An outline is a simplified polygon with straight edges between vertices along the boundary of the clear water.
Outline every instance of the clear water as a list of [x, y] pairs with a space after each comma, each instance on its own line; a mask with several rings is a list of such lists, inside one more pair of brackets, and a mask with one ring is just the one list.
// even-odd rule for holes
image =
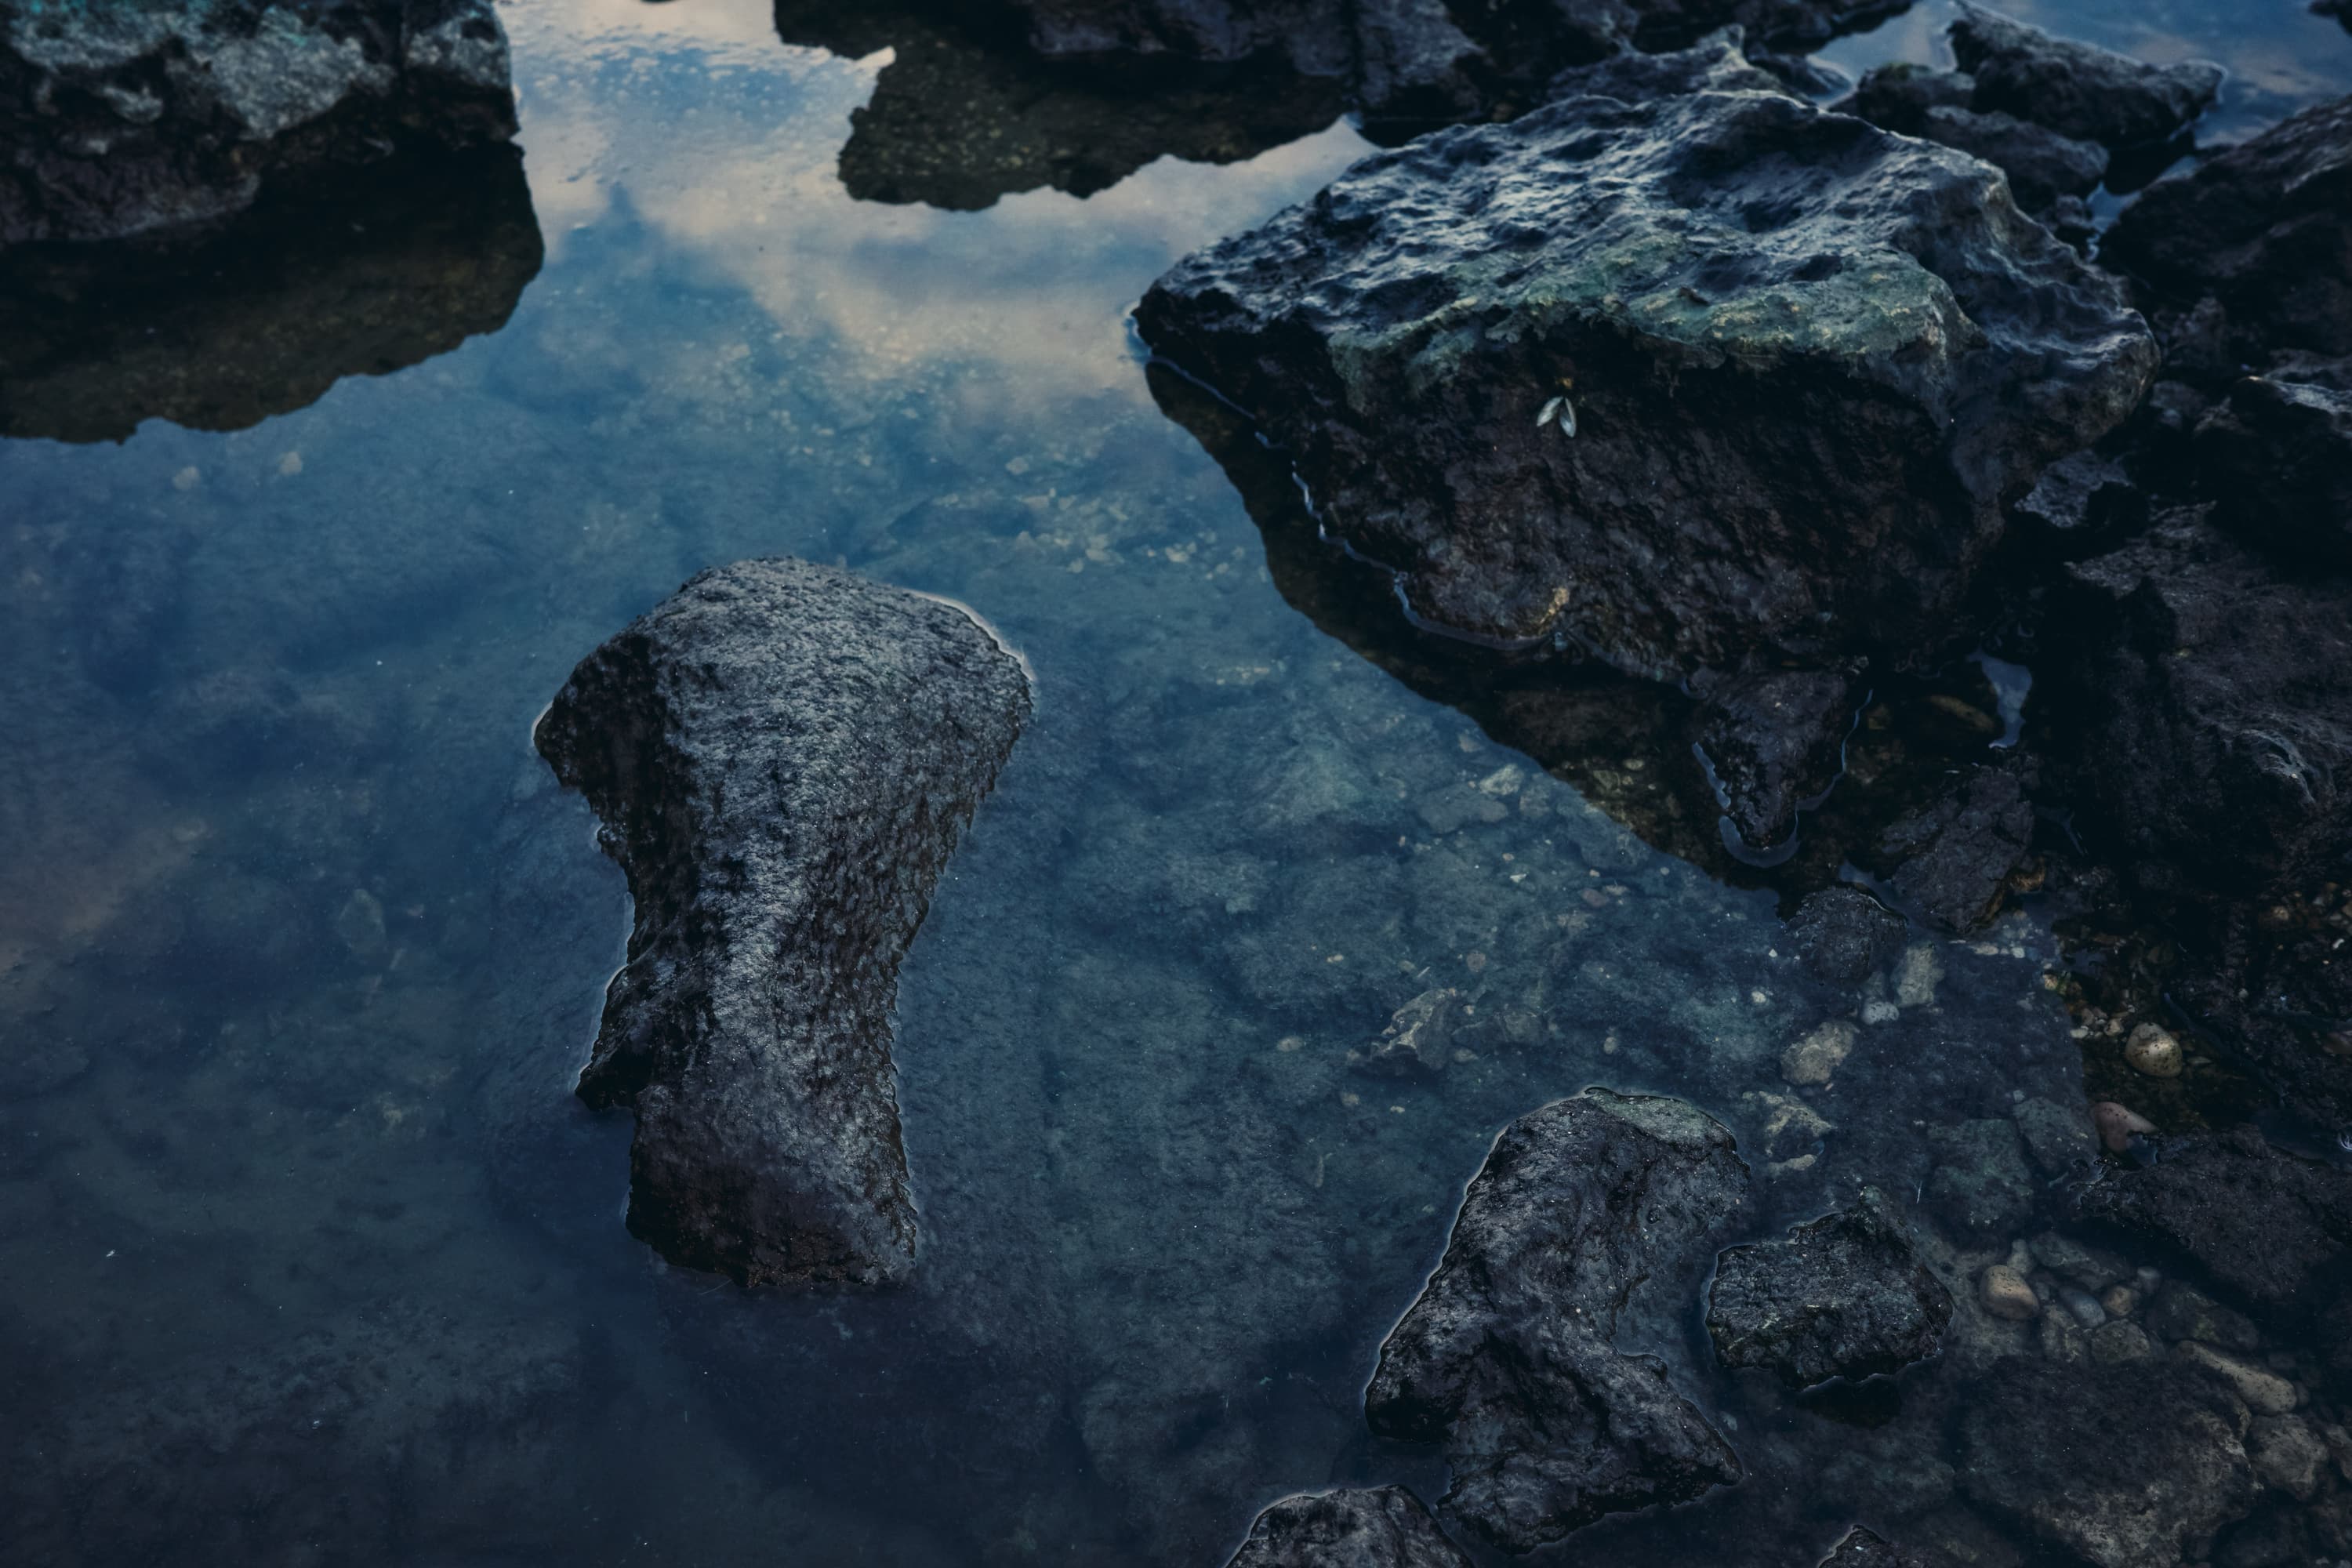
[[[1858, 996], [1808, 982], [1790, 962], [1773, 901], [1650, 847], [1483, 725], [1397, 680], [1292, 607], [1226, 475], [1154, 402], [1125, 311], [1168, 262], [1312, 192], [1367, 146], [1345, 123], [1222, 167], [1158, 161], [1087, 199], [1037, 190], [965, 214], [852, 200], [835, 160], [884, 64], [783, 45], [756, 0], [586, 1], [509, 9], [541, 268], [499, 330], [226, 434], [150, 420], [121, 443], [0, 442], [0, 1331], [7, 1557], [43, 1563], [1220, 1563], [1267, 1499], [1345, 1479], [1443, 1486], [1435, 1456], [1372, 1443], [1360, 1415], [1373, 1352], [1434, 1260], [1463, 1185], [1509, 1117], [1590, 1082], [1685, 1093], [1736, 1126], [1759, 1171], [1760, 1226], [1817, 1211], [1854, 1180], [1927, 1181], [1928, 1123], [2002, 1117], [2022, 1097], [2080, 1098], [2080, 1063], [2042, 980], [2053, 946], [2028, 910], [1974, 944], [1929, 944]], [[622, 879], [528, 745], [529, 726], [576, 658], [704, 565], [794, 552], [973, 604], [1036, 666], [1039, 716], [947, 877], [903, 977], [897, 1060], [925, 1244], [920, 1285], [895, 1297], [757, 1297], [664, 1267], [621, 1230], [627, 1126], [569, 1098], [628, 920]], [[1688, 1361], [1685, 1377], [1732, 1420], [1754, 1479], [1693, 1510], [1600, 1528], [1569, 1550], [1629, 1563], [1809, 1563], [1852, 1520], [1931, 1518], [1952, 1506], [1938, 1433], [1902, 1414], [1801, 1411]], [[2287, 1], [2078, 4], [2016, 9], [2116, 47], [2231, 64], [2222, 137], [2352, 85], [2352, 37]], [[1836, 1126], [1812, 1165], [1765, 1169], [1783, 1047], [1868, 1000], [1885, 1016], [1817, 1104]], [[1475, 991], [1484, 1022], [1434, 1081], [1400, 1084], [1348, 1067], [1401, 1003], [1438, 984]], [[1830, 51], [1841, 64], [1935, 54], [1933, 4]], [[1580, 758], [1586, 790], [1638, 791], [1640, 753]], [[1696, 1313], [1639, 1324], [1641, 1342], [1687, 1356]], [[1937, 1255], [1958, 1279], [2007, 1235]]]

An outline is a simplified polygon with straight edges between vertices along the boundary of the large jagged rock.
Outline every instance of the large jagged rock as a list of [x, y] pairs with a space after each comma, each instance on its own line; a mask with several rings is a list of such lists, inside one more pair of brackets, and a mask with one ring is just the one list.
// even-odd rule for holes
[[269, 192], [251, 209], [201, 237], [24, 245], [0, 255], [0, 434], [74, 441], [124, 440], [149, 417], [205, 430], [238, 430], [313, 403], [342, 377], [401, 370], [503, 326], [541, 267], [544, 250], [519, 150], [505, 144], [460, 155], [407, 157], [399, 168], [282, 202]]
[[506, 37], [490, 0], [145, 0], [137, 5], [0, 0], [0, 244], [116, 237], [218, 218], [249, 206], [264, 185], [372, 164], [405, 146], [467, 147], [508, 140], [516, 130]]
[[1454, 1475], [1444, 1506], [1487, 1540], [1509, 1551], [1529, 1551], [1609, 1513], [1691, 1499], [1742, 1475], [1732, 1448], [1669, 1381], [1666, 1365], [1651, 1355], [1622, 1353], [1614, 1343], [1637, 1296], [1679, 1305], [1711, 1240], [1744, 1206], [1748, 1175], [1726, 1128], [1678, 1100], [1623, 1096], [1596, 1087], [1523, 1116], [1504, 1131], [1466, 1194], [1442, 1261], [1419, 1299], [1385, 1342], [1366, 1399], [1372, 1429], [1385, 1436], [1443, 1443]]
[[2248, 363], [2265, 364], [2277, 351], [2293, 350], [2329, 355], [2352, 354], [2352, 96], [2305, 110], [2246, 142], [2151, 187], [2122, 215], [2101, 246], [2102, 261], [2142, 279], [2159, 297], [2187, 307], [2210, 297], [2227, 318], [2221, 334], [2235, 357]]
[[1613, 61], [1563, 79], [1561, 98], [1511, 124], [1448, 131], [1361, 163], [1314, 199], [1177, 265], [1145, 297], [1138, 319], [1153, 349], [1221, 389], [1287, 447], [1334, 532], [1396, 570], [1415, 613], [1475, 637], [1577, 641], [1623, 670], [1672, 680], [1781, 657], [1801, 668], [1880, 643], [1915, 648], [1944, 626], [2002, 525], [2001, 510], [2049, 463], [2119, 423], [2142, 395], [2156, 363], [2154, 341], [2109, 283], [2016, 209], [1997, 174], [1980, 163], [1790, 99], [1723, 37], [1677, 56]]
[[2033, 808], [2024, 793], [2029, 780], [2014, 766], [1979, 766], [1961, 776], [1947, 795], [1889, 826], [1881, 842], [1881, 851], [1900, 864], [1892, 879], [1895, 892], [1935, 926], [1950, 932], [1966, 933], [1981, 926], [1997, 911], [2010, 879], [2030, 854], [2035, 821]]
[[1271, 1504], [1260, 1514], [1227, 1568], [1469, 1568], [1470, 1560], [1444, 1536], [1425, 1506], [1404, 1487], [1391, 1486], [1370, 1489], [1344, 1489], [1288, 1497]]
[[1024, 666], [962, 608], [801, 561], [778, 558], [708, 571], [583, 659], [537, 728], [536, 744], [566, 785], [581, 790], [604, 824], [601, 842], [626, 871], [636, 910], [626, 965], [609, 985], [602, 1027], [578, 1091], [590, 1105], [635, 1108], [629, 1228], [676, 1262], [757, 1282], [892, 1282], [912, 1268], [916, 1241], [889, 1055], [897, 972], [944, 863], [1017, 738], [1031, 706]]
[[2207, 1372], [2166, 1361], [2071, 1364], [2036, 1359], [2004, 1358], [1962, 1406], [1960, 1482], [1972, 1500], [2102, 1568], [2168, 1568], [2202, 1548], [2218, 1530], [2249, 1510], [2256, 1489], [2244, 1446], [2248, 1414], [2225, 1384]]
[[2270, 1306], [2315, 1305], [2315, 1287], [2352, 1243], [2352, 1173], [2276, 1150], [2252, 1126], [2162, 1141], [2155, 1164], [2108, 1177], [2084, 1192], [2080, 1201], [2083, 1213], [2179, 1247], [2230, 1287]]
[[2169, 141], [2213, 103], [2225, 72], [2210, 61], [2157, 67], [2093, 45], [2058, 37], [1968, 0], [1959, 0], [1960, 17], [1950, 27], [1950, 44], [1961, 70], [1973, 78], [1972, 108], [2011, 114], [2078, 140], [2118, 149]]
[[1728, 1248], [1719, 1257], [1706, 1321], [1719, 1358], [1727, 1367], [1766, 1367], [1791, 1388], [1805, 1389], [1836, 1377], [1857, 1379], [1891, 1373], [1934, 1354], [1955, 1306], [1949, 1291], [1916, 1258], [1900, 1214], [1877, 1189], [1864, 1189], [1852, 1206], [1792, 1228], [1783, 1239]]
[[817, 45], [853, 58], [895, 50], [841, 155], [841, 176], [854, 196], [961, 209], [986, 207], [1005, 194], [1046, 186], [1086, 196], [1160, 157], [1229, 163], [1323, 129], [1350, 111], [1375, 140], [1393, 142], [1448, 122], [1507, 119], [1542, 101], [1553, 73], [1627, 48], [1680, 47], [1723, 22], [1739, 21], [1780, 46], [1806, 47], [1903, 6], [1908, 0], [1566, 0], [1557, 5], [1501, 8], [1470, 0], [775, 0], [776, 28], [787, 43]]
[[2337, 571], [2352, 569], [2352, 392], [2287, 380], [2255, 376], [2237, 383], [2224, 404], [2205, 416], [2194, 431], [2199, 489], [2214, 505], [2214, 520], [2293, 566]]

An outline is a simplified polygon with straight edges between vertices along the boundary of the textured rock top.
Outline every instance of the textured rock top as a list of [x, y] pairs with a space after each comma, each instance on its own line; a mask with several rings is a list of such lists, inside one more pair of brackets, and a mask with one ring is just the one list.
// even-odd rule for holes
[[602, 843], [627, 873], [636, 911], [627, 964], [609, 985], [602, 1027], [578, 1090], [593, 1106], [632, 1105], [637, 1114], [628, 1225], [671, 1260], [757, 1282], [890, 1283], [912, 1268], [917, 1236], [900, 1140], [890, 1047], [898, 967], [926, 911], [932, 885], [1026, 721], [1030, 701], [1025, 668], [963, 609], [802, 561], [768, 559], [706, 572], [583, 660], [537, 728], [536, 744], [567, 785], [582, 790], [604, 824]]
[[1266, 1507], [1227, 1568], [1469, 1568], [1470, 1560], [1444, 1536], [1424, 1505], [1405, 1488], [1392, 1486], [1370, 1489], [1343, 1489], [1284, 1498]]
[[1979, 5], [1960, 0], [1961, 16], [1951, 28], [1950, 42], [1960, 68], [1975, 77], [1975, 109], [2006, 111], [2077, 139], [2119, 148], [2164, 142], [2183, 129], [2213, 103], [2225, 73], [2220, 65], [2200, 61], [2159, 67], [2080, 41], [2061, 38]]
[[1799, 652], [1849, 644], [1946, 613], [2000, 523], [2000, 501], [2126, 416], [2153, 373], [2155, 344], [2112, 284], [2016, 208], [1999, 173], [1964, 154], [1889, 133], [1789, 97], [1724, 35], [1674, 57], [1631, 57], [1568, 75], [1559, 99], [1510, 124], [1445, 131], [1357, 164], [1316, 198], [1177, 265], [1146, 295], [1138, 318], [1152, 346], [1233, 397], [1287, 447], [1338, 533], [1401, 571], [1415, 609], [1452, 629], [1510, 641], [1563, 633], [1633, 673], [1676, 679], [1770, 647]]
[[1795, 1227], [1783, 1238], [1725, 1250], [1708, 1297], [1707, 1328], [1725, 1365], [1769, 1367], [1792, 1388], [1804, 1389], [1835, 1377], [1859, 1378], [1893, 1372], [1934, 1353], [1955, 1306], [1949, 1291], [1916, 1259], [1899, 1212], [1875, 1189], [1864, 1189], [1852, 1207]]

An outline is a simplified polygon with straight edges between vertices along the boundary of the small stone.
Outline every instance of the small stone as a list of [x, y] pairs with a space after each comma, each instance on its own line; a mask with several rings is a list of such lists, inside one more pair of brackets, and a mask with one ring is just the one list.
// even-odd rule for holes
[[1945, 974], [1940, 958], [1934, 945], [1923, 942], [1914, 944], [1904, 952], [1896, 978], [1896, 1001], [1903, 1007], [1931, 1005], [1935, 1003], [1937, 987]]
[[172, 482], [174, 489], [184, 492], [192, 490], [201, 483], [202, 476], [199, 468], [192, 465], [182, 468], [174, 475]]
[[2295, 1389], [2287, 1380], [2225, 1354], [2198, 1342], [2185, 1341], [2176, 1347], [2175, 1355], [2180, 1359], [2215, 1373], [2227, 1381], [2249, 1408], [2260, 1415], [2284, 1415], [2293, 1411], [2299, 1400]]
[[2257, 1474], [2265, 1483], [2301, 1500], [2308, 1500], [2315, 1492], [2330, 1455], [2327, 1445], [2305, 1419], [2293, 1415], [2262, 1416], [2252, 1423], [2246, 1447]]
[[2153, 1135], [2157, 1130], [2154, 1124], [2125, 1106], [2114, 1101], [2099, 1101], [2092, 1105], [2091, 1116], [2101, 1142], [2110, 1152], [2124, 1152], [2134, 1136]]
[[2025, 1141], [2031, 1158], [2043, 1174], [2053, 1180], [2064, 1177], [2092, 1162], [2095, 1154], [2092, 1131], [2078, 1103], [2061, 1104], [2049, 1099], [2037, 1097], [2021, 1100], [2010, 1113]]
[[2093, 1362], [2105, 1364], [2149, 1360], [2157, 1354], [2157, 1345], [2137, 1324], [2123, 1321], [2110, 1321], [2093, 1331], [2088, 1337], [2089, 1352]]
[[2097, 1300], [2085, 1290], [2074, 1286], [2061, 1286], [2058, 1294], [2060, 1302], [2085, 1331], [2095, 1330], [2106, 1323], [2107, 1314]]
[[2088, 1337], [2081, 1327], [2064, 1311], [2045, 1312], [2038, 1324], [2042, 1353], [2045, 1360], [2063, 1364], [2081, 1365], [2091, 1361]]
[[2125, 1060], [2136, 1070], [2150, 1077], [2173, 1078], [2180, 1075], [2184, 1066], [2184, 1054], [2178, 1039], [2160, 1026], [2144, 1022], [2133, 1030], [2125, 1047]]
[[1876, 1026], [1899, 1021], [1901, 1009], [1893, 1002], [1881, 999], [1866, 1003], [1862, 1011], [1862, 1021], [1866, 1025]]
[[1369, 1047], [1355, 1064], [1359, 1070], [1382, 1076], [1426, 1075], [1440, 1072], [1450, 1059], [1453, 1039], [1464, 1016], [1465, 999], [1460, 991], [1449, 987], [1428, 990], [1399, 1008], [1379, 1039]]
[[1996, 1317], [2015, 1321], [2030, 1321], [2041, 1313], [2040, 1302], [2022, 1273], [2007, 1264], [1995, 1264], [1985, 1268], [1980, 1276], [1979, 1295], [1985, 1310]]
[[2129, 1268], [2124, 1258], [2102, 1249], [2092, 1248], [2055, 1232], [2045, 1232], [2032, 1237], [2028, 1245], [2036, 1262], [2084, 1292], [2101, 1291], [2128, 1276]]
[[2183, 1282], [2175, 1280], [2166, 1286], [2149, 1312], [2149, 1328], [2166, 1340], [2200, 1341], [2237, 1351], [2252, 1352], [2261, 1342], [2259, 1331], [2247, 1318]]
[[299, 475], [303, 470], [303, 460], [299, 451], [290, 450], [282, 455], [276, 468], [281, 476], [290, 478]]
[[1858, 1032], [1853, 1023], [1834, 1019], [1817, 1027], [1784, 1050], [1781, 1059], [1783, 1077], [1790, 1083], [1800, 1085], [1826, 1085], [1853, 1047]]
[[2137, 1310], [2141, 1301], [2138, 1293], [2131, 1287], [2118, 1284], [2110, 1288], [2099, 1296], [2100, 1306], [2112, 1317], [2119, 1319], [2131, 1317]]

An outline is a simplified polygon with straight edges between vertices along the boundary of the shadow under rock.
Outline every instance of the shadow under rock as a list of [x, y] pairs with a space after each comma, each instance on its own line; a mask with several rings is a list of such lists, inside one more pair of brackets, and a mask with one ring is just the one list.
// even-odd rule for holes
[[359, 179], [320, 180], [300, 189], [273, 187], [256, 206], [217, 226], [101, 243], [40, 243], [0, 252], [0, 435], [78, 442], [122, 441], [150, 417], [205, 431], [234, 431], [313, 404], [346, 375], [392, 374], [457, 348], [470, 336], [499, 331], [541, 268], [544, 251], [519, 149], [503, 145], [459, 154], [407, 155]]

